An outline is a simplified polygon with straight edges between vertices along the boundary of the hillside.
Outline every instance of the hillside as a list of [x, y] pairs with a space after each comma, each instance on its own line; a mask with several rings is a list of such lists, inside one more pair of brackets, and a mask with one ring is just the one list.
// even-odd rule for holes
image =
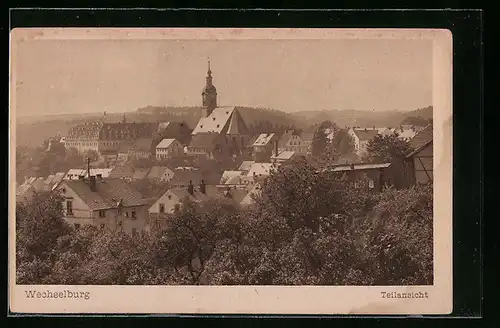
[[408, 112], [396, 111], [385, 111], [381, 112], [373, 111], [363, 111], [350, 109], [346, 110], [303, 111], [290, 114], [297, 121], [301, 121], [308, 125], [318, 124], [326, 120], [334, 121], [338, 125], [344, 127], [358, 126], [363, 127], [389, 127], [401, 124], [405, 124], [426, 125], [429, 120], [432, 120], [432, 106], [427, 107]]

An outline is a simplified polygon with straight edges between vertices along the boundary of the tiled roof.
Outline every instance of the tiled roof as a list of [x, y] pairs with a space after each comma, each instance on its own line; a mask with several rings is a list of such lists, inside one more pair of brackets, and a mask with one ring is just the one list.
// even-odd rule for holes
[[239, 178], [243, 175], [244, 175], [244, 172], [242, 171], [224, 171], [222, 176], [221, 179], [221, 183], [226, 183], [231, 179], [236, 177]]
[[268, 144], [275, 135], [274, 133], [264, 133], [259, 135], [253, 144], [253, 146], [264, 146]]
[[353, 131], [359, 139], [363, 141], [372, 139], [378, 134], [378, 130], [376, 129], [353, 129]]
[[193, 184], [199, 184], [203, 178], [202, 173], [198, 170], [180, 170], [176, 169], [175, 171], [174, 169], [174, 175], [170, 182], [168, 182], [172, 185], [187, 185], [191, 180]]
[[147, 176], [148, 179], [160, 179], [167, 170], [170, 171], [171, 171], [168, 167], [164, 166], [153, 166], [150, 170]]
[[219, 139], [219, 134], [215, 133], [199, 133], [193, 136], [188, 148], [200, 148], [205, 150], [210, 151], [214, 150], [217, 143], [218, 137]]
[[130, 165], [120, 165], [122, 166], [117, 166], [110, 172], [109, 177], [112, 178], [130, 178], [133, 176], [134, 172], [134, 168]]
[[236, 107], [219, 107], [215, 108], [209, 116], [205, 118], [201, 118], [192, 133], [194, 135], [201, 133], [213, 132], [217, 133], [234, 134], [248, 134], [248, 130], [246, 125], [238, 111]]
[[239, 167], [238, 170], [242, 171], [246, 171], [250, 170], [251, 166], [256, 162], [254, 161], [243, 161]]
[[132, 179], [136, 180], [145, 179], [148, 174], [150, 170], [150, 168], [135, 168], [134, 171], [133, 176], [132, 174]]
[[236, 107], [219, 107], [215, 108], [209, 116], [205, 118], [201, 118], [192, 133], [194, 135], [199, 133], [203, 133], [212, 132], [221, 133], [224, 128], [228, 123], [235, 108]]
[[429, 123], [424, 129], [419, 132], [411, 139], [410, 144], [411, 147], [413, 151], [408, 155], [408, 157], [413, 155], [418, 152], [424, 147], [426, 146], [433, 141], [433, 125]]
[[138, 151], [143, 151], [148, 152], [152, 150], [153, 140], [150, 138], [139, 138], [141, 139], [137, 139], [129, 149], [129, 150]]
[[255, 176], [259, 177], [260, 176], [269, 176], [272, 171], [276, 170], [279, 165], [280, 164], [266, 163], [253, 163], [247, 175], [248, 176], [253, 176], [255, 172]]
[[137, 206], [144, 205], [144, 200], [143, 195], [133, 188], [126, 182], [120, 179], [108, 179], [96, 180], [96, 191], [92, 191], [86, 180], [69, 180], [64, 182], [61, 186], [67, 185], [71, 189], [93, 210], [111, 208], [115, 208], [120, 200], [121, 200], [124, 207]]
[[253, 197], [258, 196], [260, 196], [262, 187], [261, 186], [259, 183], [256, 183], [252, 188], [245, 196], [241, 201], [240, 203], [243, 205], [249, 205], [253, 203], [254, 201]]
[[[390, 163], [376, 164], [362, 163], [364, 164], [354, 164], [354, 170], [358, 170], [377, 169], [386, 168], [390, 166]], [[333, 168], [334, 173], [335, 172], [340, 171], [348, 171], [353, 170], [353, 169], [350, 164], [342, 164], [344, 165], [339, 165]]]
[[40, 191], [45, 189], [46, 187], [45, 183], [44, 185], [45, 178], [41, 177], [38, 177], [31, 185], [31, 187], [35, 189], [36, 191]]
[[44, 184], [46, 185], [50, 185], [55, 176], [56, 175], [50, 175], [45, 179]]
[[274, 153], [271, 157], [271, 159], [282, 160], [288, 160], [292, 158], [295, 154], [295, 152], [293, 151], [281, 151], [280, 153], [279, 151], [277, 157]]
[[155, 147], [158, 148], [168, 148], [175, 140], [174, 138], [170, 138], [168, 139], [164, 139]]

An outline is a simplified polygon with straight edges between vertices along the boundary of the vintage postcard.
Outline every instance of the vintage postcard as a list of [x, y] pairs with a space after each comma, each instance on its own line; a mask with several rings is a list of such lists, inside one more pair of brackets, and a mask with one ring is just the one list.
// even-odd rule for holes
[[273, 314], [327, 315], [332, 314], [447, 314], [452, 312], [452, 37], [448, 30], [394, 29], [173, 29], [35, 28], [11, 30], [10, 68], [9, 300], [12, 313]]

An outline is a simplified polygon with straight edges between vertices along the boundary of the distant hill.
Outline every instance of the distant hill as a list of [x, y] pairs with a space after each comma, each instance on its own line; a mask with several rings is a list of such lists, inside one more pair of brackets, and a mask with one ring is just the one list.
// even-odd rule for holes
[[[392, 110], [394, 111], [365, 111], [349, 109], [345, 110], [304, 111], [300, 112], [296, 112], [290, 115], [297, 121], [301, 121], [308, 125], [313, 125], [321, 123], [322, 121], [329, 120], [342, 127], [349, 127], [353, 126], [366, 127], [389, 127], [404, 124], [426, 125], [429, 120], [432, 120], [432, 106], [427, 106], [429, 107], [417, 109], [413, 111], [407, 112]], [[414, 123], [407, 123], [408, 120]]]

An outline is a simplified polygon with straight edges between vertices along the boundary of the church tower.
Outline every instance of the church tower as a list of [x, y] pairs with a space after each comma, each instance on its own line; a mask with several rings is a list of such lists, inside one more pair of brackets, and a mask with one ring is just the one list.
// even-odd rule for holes
[[217, 106], [217, 92], [215, 87], [212, 82], [212, 74], [210, 66], [210, 61], [208, 61], [208, 68], [205, 87], [203, 88], [202, 95], [203, 117], [208, 117]]

